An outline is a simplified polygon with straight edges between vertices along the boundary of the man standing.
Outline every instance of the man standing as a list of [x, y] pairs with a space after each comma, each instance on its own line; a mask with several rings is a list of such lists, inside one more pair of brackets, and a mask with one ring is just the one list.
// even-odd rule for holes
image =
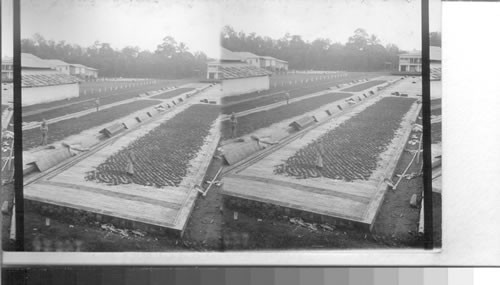
[[289, 104], [290, 96], [289, 92], [286, 92], [285, 94], [286, 104], [288, 105]]
[[237, 119], [235, 114], [234, 111], [231, 115], [230, 119], [231, 129], [231, 134], [232, 138], [234, 138], [236, 137], [237, 129]]
[[95, 102], [96, 108], [97, 113], [99, 111], [100, 103], [100, 99], [98, 98], [96, 98]]
[[41, 132], [42, 136], [41, 143], [42, 146], [47, 144], [48, 138], [48, 125], [45, 119], [43, 119], [43, 120], [40, 127]]
[[323, 140], [321, 138], [318, 142], [317, 146], [316, 161], [315, 165], [318, 170], [324, 169], [323, 168], [323, 156], [325, 151], [324, 150]]
[[135, 155], [133, 151], [131, 149], [127, 154], [127, 169], [126, 171], [127, 175], [132, 176], [134, 175], [134, 171]]

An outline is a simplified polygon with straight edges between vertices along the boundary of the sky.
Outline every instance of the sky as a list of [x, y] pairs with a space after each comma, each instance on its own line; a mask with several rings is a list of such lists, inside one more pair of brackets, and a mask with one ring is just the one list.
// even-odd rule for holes
[[[44, 38], [87, 46], [97, 41], [110, 43], [113, 48], [122, 48], [126, 46], [136, 46], [153, 52], [165, 36], [170, 35], [180, 42], [185, 42], [192, 52], [201, 51], [212, 57], [219, 55], [219, 32], [224, 25], [231, 25], [236, 31], [255, 32], [259, 35], [280, 38], [287, 33], [301, 35], [303, 39], [311, 41], [319, 37], [328, 38], [333, 42], [345, 43], [357, 28], [364, 28], [368, 33], [377, 35], [383, 44], [394, 43], [404, 50], [420, 49], [421, 44], [420, 13], [420, 0], [251, 0], [92, 0], [21, 0], [21, 38], [30, 38], [36, 33], [40, 33]], [[431, 0], [431, 31], [440, 30], [440, 0]], [[9, 20], [6, 4], [13, 0], [2, 0], [2, 30]], [[12, 47], [2, 44], [4, 55], [12, 55]], [[7, 33], [3, 33], [2, 38], [8, 37]]]

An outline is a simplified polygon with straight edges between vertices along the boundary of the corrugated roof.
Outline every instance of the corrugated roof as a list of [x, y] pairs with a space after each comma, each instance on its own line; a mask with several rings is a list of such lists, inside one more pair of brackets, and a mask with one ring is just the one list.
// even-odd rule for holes
[[221, 51], [220, 60], [223, 61], [242, 61], [241, 57], [235, 54], [231, 51], [222, 47], [221, 46]]
[[43, 60], [50, 65], [54, 66], [69, 65], [69, 64], [61, 60], [57, 59], [45, 59], [47, 60]]
[[224, 80], [225, 79], [230, 79], [245, 78], [252, 77], [267, 76], [273, 73], [263, 69], [259, 68], [255, 66], [244, 64], [223, 64], [219, 66], [219, 71], [221, 74], [220, 79]]
[[80, 82], [78, 78], [70, 75], [59, 73], [49, 73], [45, 74], [22, 74], [22, 87], [36, 87], [49, 86], [66, 84], [70, 84]]
[[50, 65], [44, 60], [32, 54], [26, 53], [21, 53], [21, 64], [22, 68], [36, 68], [45, 69], [49, 69], [53, 66]]
[[234, 54], [242, 58], [242, 59], [253, 58], [257, 58], [261, 57], [257, 55], [249, 52], [233, 52], [233, 54]]
[[87, 68], [87, 67], [81, 64], [69, 64], [72, 66], [83, 68]]
[[262, 58], [269, 59], [281, 62], [288, 63], [287, 61], [276, 58], [269, 56], [259, 56]]

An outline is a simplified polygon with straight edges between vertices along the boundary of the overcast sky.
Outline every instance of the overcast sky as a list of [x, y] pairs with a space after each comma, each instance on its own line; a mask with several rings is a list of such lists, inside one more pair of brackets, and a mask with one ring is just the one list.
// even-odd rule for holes
[[[280, 38], [286, 33], [297, 34], [310, 41], [319, 37], [328, 38], [335, 42], [345, 43], [357, 28], [364, 28], [368, 33], [377, 35], [384, 43], [394, 43], [404, 50], [420, 49], [421, 44], [420, 13], [420, 0], [254, 0], [61, 0], [21, 0], [21, 38], [27, 38], [38, 32], [47, 39], [60, 40], [85, 46], [91, 46], [96, 40], [111, 43], [113, 48], [122, 48], [129, 45], [153, 51], [165, 36], [169, 35], [187, 44], [191, 51], [202, 51], [213, 57], [218, 55], [219, 33], [222, 25], [231, 25], [236, 31], [255, 32], [259, 35]], [[431, 31], [440, 30], [440, 0], [431, 0]], [[9, 10], [10, 0], [2, 0], [2, 26], [4, 30], [12, 20]], [[2, 34], [3, 55], [12, 55], [12, 44], [4, 45], [8, 39], [10, 30]]]

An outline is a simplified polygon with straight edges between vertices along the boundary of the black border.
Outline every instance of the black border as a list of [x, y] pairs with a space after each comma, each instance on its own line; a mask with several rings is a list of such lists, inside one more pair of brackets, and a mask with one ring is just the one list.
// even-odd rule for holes
[[15, 212], [16, 216], [16, 241], [15, 245], [16, 251], [24, 251], [24, 206], [23, 183], [23, 176], [22, 129], [22, 120], [21, 67], [21, 53], [20, 18], [20, 0], [13, 0], [13, 87], [14, 115], [13, 113], [14, 123], [14, 150], [15, 154], [14, 161], [14, 178], [15, 204], [16, 208]]
[[424, 248], [433, 250], [434, 246], [433, 232], [434, 230], [433, 225], [432, 172], [431, 138], [431, 129], [430, 82], [430, 66], [429, 23], [429, 0], [422, 0], [421, 4], [422, 14], [421, 25], [422, 23], [422, 110], [422, 122], [423, 130], [422, 134], [423, 138], [423, 159], [424, 213], [424, 236], [425, 234]]

